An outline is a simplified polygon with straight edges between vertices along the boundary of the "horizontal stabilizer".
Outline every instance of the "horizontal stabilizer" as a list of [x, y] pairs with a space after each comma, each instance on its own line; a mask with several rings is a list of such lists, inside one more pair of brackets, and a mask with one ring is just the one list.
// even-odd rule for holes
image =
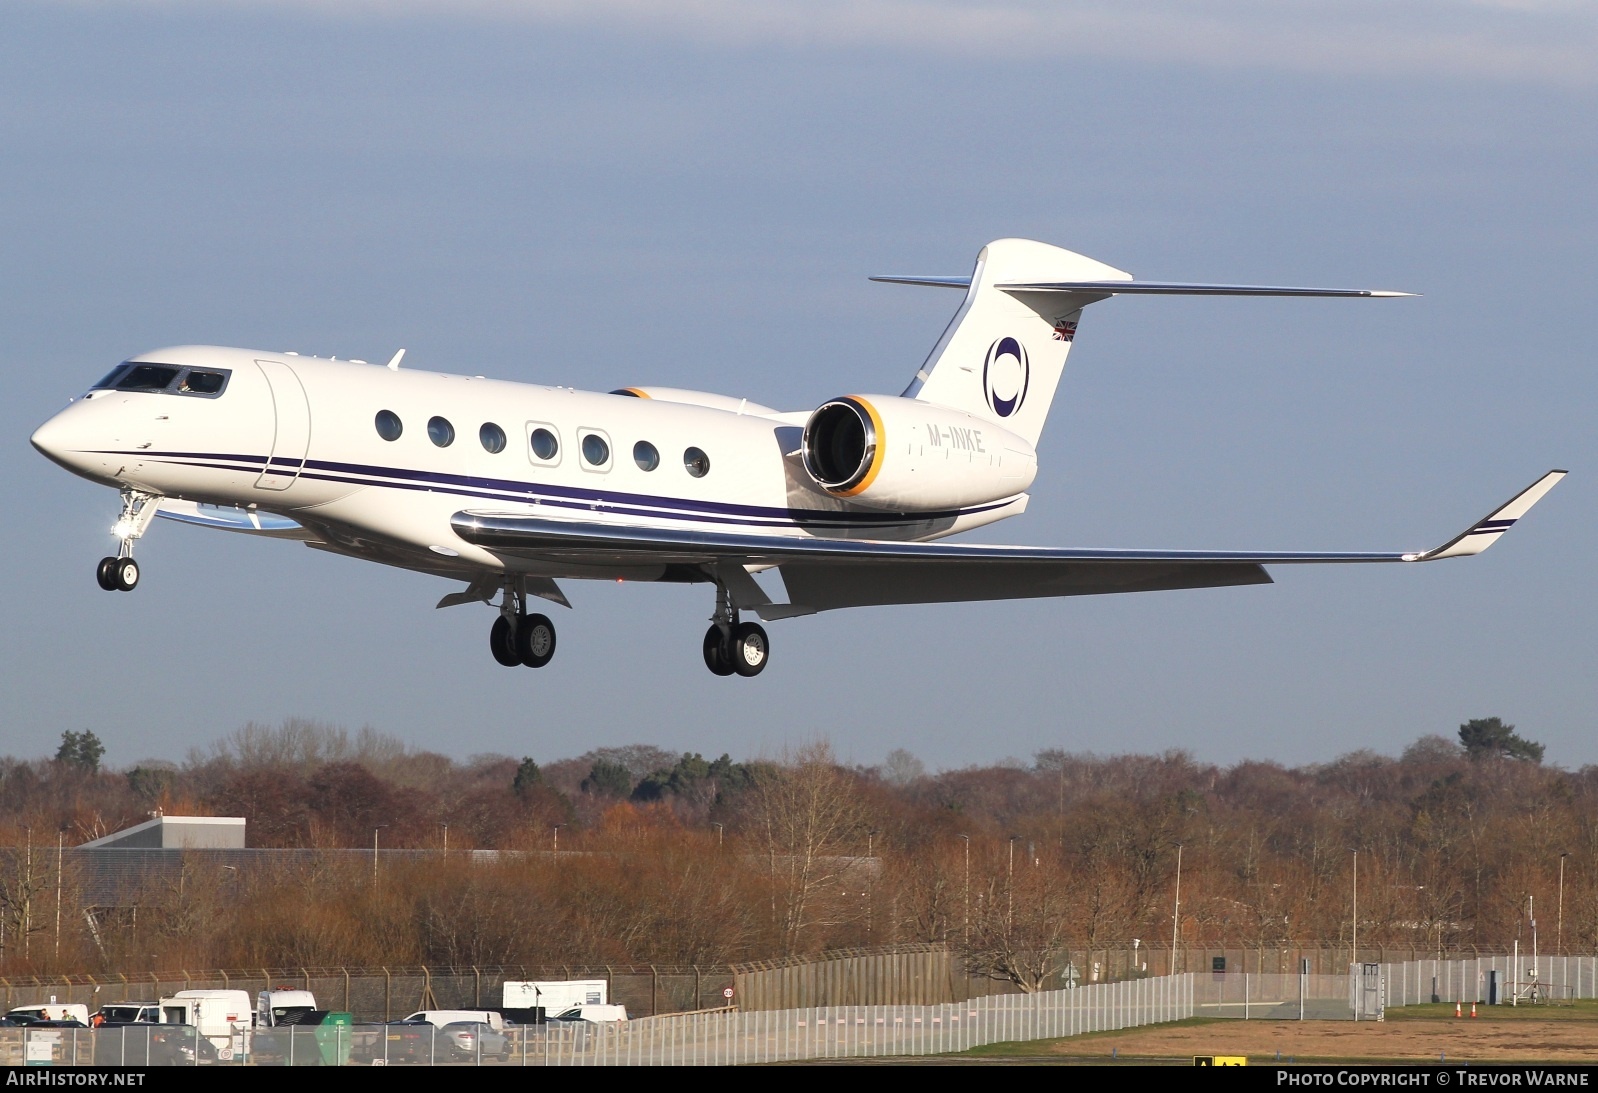
[[[1399, 291], [1285, 286], [1239, 285], [1125, 280], [1091, 280], [1086, 281], [1030, 282], [996, 283], [993, 287], [1009, 293], [1026, 292], [1048, 293], [1231, 296], [1383, 298], [1412, 297], [1420, 294]], [[877, 282], [923, 286], [968, 289], [971, 282], [970, 276], [894, 276], [882, 275], [869, 278]]]
[[1352, 297], [1381, 298], [1414, 296], [1418, 294], [1399, 291], [1281, 286], [1239, 285], [1170, 282], [1105, 280], [1032, 283], [1000, 283], [993, 286], [1005, 292], [1088, 293], [1218, 296], [1328, 297]]

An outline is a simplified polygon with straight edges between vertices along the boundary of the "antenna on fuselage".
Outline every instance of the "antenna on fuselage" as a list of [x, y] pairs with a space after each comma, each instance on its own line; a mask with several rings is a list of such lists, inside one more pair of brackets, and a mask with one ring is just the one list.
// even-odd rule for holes
[[400, 348], [394, 355], [387, 364], [387, 368], [391, 370], [398, 370], [400, 363], [406, 352], [405, 348]]

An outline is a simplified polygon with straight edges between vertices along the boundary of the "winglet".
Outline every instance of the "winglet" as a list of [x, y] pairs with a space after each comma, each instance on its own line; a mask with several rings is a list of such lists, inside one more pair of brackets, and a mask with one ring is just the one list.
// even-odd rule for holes
[[1405, 561], [1428, 561], [1479, 554], [1490, 546], [1565, 476], [1568, 472], [1556, 469], [1548, 472], [1505, 504], [1444, 545], [1424, 553], [1406, 556]]

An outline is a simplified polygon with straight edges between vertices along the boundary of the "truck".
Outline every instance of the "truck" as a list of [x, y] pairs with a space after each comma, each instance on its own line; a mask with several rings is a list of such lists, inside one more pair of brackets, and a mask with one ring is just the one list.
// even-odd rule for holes
[[249, 1051], [249, 1035], [254, 1019], [248, 991], [228, 989], [190, 989], [160, 1000], [161, 1020], [163, 1024], [193, 1026], [197, 1031], [197, 1036], [209, 1042], [217, 1059], [225, 1061], [233, 1059], [236, 1053]]
[[607, 980], [592, 980], [538, 981], [505, 981], [502, 991], [502, 1007], [506, 1010], [536, 1011], [540, 1008], [547, 1017], [563, 1013], [574, 1007], [589, 1005], [605, 1005], [608, 1001]]

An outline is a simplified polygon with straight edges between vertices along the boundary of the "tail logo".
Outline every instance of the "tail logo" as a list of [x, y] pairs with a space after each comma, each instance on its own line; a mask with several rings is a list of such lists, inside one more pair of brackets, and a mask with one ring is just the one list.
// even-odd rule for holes
[[1025, 349], [1016, 338], [1006, 336], [994, 342], [986, 354], [983, 372], [983, 381], [987, 403], [999, 418], [1008, 418], [1019, 411], [1026, 397], [1030, 376], [1029, 360]]

